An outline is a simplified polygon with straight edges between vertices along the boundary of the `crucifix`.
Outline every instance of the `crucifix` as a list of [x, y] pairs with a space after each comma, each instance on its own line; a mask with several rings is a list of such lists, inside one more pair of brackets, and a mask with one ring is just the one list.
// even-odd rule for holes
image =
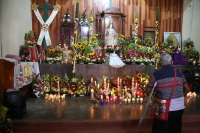
[[[54, 9], [53, 6], [48, 3], [49, 1], [50, 0], [45, 0], [45, 3], [40, 5], [38, 5], [38, 9], [40, 9], [44, 10], [44, 22], [46, 22], [48, 18], [48, 12], [49, 10], [53, 10]], [[47, 49], [47, 45], [45, 40], [43, 37], [43, 49], [46, 50]]]
[[[44, 42], [43, 49], [46, 50], [47, 46], [52, 45], [49, 33], [49, 27], [55, 17], [58, 12], [58, 10], [59, 12], [61, 7], [60, 5], [56, 3], [56, 5], [54, 6], [48, 4], [48, 0], [45, 0], [45, 4], [39, 5], [39, 7], [36, 3], [32, 4], [31, 5], [31, 10], [33, 10], [41, 25], [41, 29], [40, 34], [38, 39], [37, 44], [41, 46], [42, 44], [42, 42]], [[40, 9], [44, 9], [44, 21], [43, 18], [41, 16], [40, 12], [39, 12], [38, 8]], [[50, 10], [53, 9], [53, 11], [52, 11], [50, 16], [48, 19], [48, 10]]]

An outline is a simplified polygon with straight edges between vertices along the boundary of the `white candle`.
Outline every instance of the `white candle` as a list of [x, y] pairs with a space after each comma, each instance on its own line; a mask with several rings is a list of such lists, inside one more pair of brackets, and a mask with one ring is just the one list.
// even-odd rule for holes
[[135, 103], [135, 98], [132, 98], [132, 103]]
[[49, 94], [46, 94], [45, 97], [45, 99], [48, 99], [49, 98]]
[[107, 90], [109, 90], [109, 88], [110, 84], [108, 82]]
[[196, 94], [197, 93], [193, 92], [193, 97], [196, 98]]
[[93, 75], [91, 78], [91, 84], [93, 81]]
[[117, 83], [117, 88], [119, 88], [119, 78], [118, 76]]
[[59, 89], [59, 81], [57, 81], [58, 87]]
[[187, 93], [187, 97], [190, 97], [190, 93], [191, 92]]
[[125, 103], [127, 103], [127, 99], [126, 98], [124, 99]]
[[140, 103], [143, 103], [143, 98], [140, 98]]
[[92, 88], [91, 93], [91, 98], [94, 98], [94, 90]]
[[132, 102], [131, 101], [130, 97], [128, 100], [128, 103]]
[[98, 90], [99, 88], [99, 83], [97, 86]]
[[139, 103], [140, 99], [138, 97], [137, 99], [137, 103]]

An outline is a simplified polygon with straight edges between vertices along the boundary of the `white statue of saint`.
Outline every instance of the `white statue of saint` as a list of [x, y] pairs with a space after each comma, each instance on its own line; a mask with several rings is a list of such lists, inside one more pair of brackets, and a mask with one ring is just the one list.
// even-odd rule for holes
[[[106, 30], [105, 35], [105, 41], [106, 45], [108, 45], [114, 48], [114, 46], [118, 45], [118, 40], [119, 36], [115, 30], [114, 29], [112, 19], [110, 19], [109, 26]], [[113, 54], [112, 52], [109, 56], [109, 65], [113, 67], [118, 68], [123, 67], [125, 65], [121, 59], [116, 53], [115, 55], [115, 49]]]
[[106, 45], [111, 45], [113, 48], [116, 44], [117, 46], [119, 36], [115, 30], [113, 24], [112, 20], [111, 18], [109, 22], [109, 26], [105, 31], [105, 41]]

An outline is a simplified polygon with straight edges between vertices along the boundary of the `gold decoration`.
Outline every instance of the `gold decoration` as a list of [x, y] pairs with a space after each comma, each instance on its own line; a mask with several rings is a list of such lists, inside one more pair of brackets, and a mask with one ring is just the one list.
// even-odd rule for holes
[[56, 3], [56, 5], [52, 7], [54, 7], [54, 10], [56, 10], [60, 11], [61, 7], [60, 5]]
[[48, 25], [49, 24], [44, 24], [40, 27], [45, 31], [48, 31], [49, 30]]
[[31, 10], [37, 10], [38, 5], [34, 2], [34, 4], [31, 4]]

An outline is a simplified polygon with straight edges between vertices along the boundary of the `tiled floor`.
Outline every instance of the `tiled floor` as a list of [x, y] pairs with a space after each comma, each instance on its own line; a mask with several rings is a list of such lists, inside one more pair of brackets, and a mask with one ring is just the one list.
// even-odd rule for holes
[[[27, 115], [22, 119], [15, 119], [17, 122], [17, 120], [24, 121], [52, 121], [50, 120], [57, 121], [72, 121], [93, 120], [121, 120], [136, 119], [140, 119], [144, 110], [146, 106], [146, 102], [141, 103], [143, 104], [135, 103], [127, 104], [111, 103], [103, 105], [99, 105], [99, 109], [94, 109], [95, 105], [92, 101], [91, 103], [89, 96], [84, 96], [86, 97], [66, 97], [66, 99], [59, 102], [58, 101], [52, 102], [50, 100], [46, 100], [43, 98], [31, 98], [27, 99]], [[198, 93], [196, 98], [185, 98], [185, 105], [186, 107], [184, 112], [184, 116], [193, 115], [200, 115], [200, 94], [199, 96]], [[148, 114], [150, 107], [149, 105], [146, 113], [144, 118], [150, 118], [149, 113]]]
[[[127, 130], [121, 133], [129, 132], [129, 127], [131, 132], [133, 128], [132, 124], [134, 124], [134, 130], [135, 130], [141, 117], [146, 106], [146, 101], [141, 104], [137, 103], [125, 104], [114, 103], [110, 104], [100, 105], [98, 109], [95, 109], [95, 103], [91, 102], [89, 97], [85, 96], [86, 97], [68, 97], [64, 100], [59, 102], [52, 102], [43, 98], [31, 98], [27, 99], [27, 114], [24, 118], [18, 119], [13, 119], [14, 126], [20, 127], [20, 123], [26, 124], [31, 122], [35, 124], [35, 127], [43, 125], [48, 126], [54, 125], [55, 122], [59, 123], [60, 127], [69, 126], [73, 125], [73, 126], [77, 125], [77, 128], [73, 128], [71, 126], [71, 131], [75, 132], [79, 128], [83, 127], [87, 127], [87, 125], [91, 125], [91, 129], [95, 127], [92, 126], [100, 126], [99, 131], [103, 130], [101, 126], [105, 126], [106, 125], [111, 127], [114, 126], [119, 126], [113, 129], [120, 131], [123, 128], [117, 129], [120, 127], [125, 127], [128, 125]], [[183, 121], [186, 122], [190, 122], [200, 121], [200, 94], [195, 98], [185, 98], [185, 103], [186, 107], [184, 112]], [[150, 106], [149, 105], [147, 111], [144, 117], [144, 122], [143, 120], [142, 125], [146, 124], [145, 128], [150, 132], [151, 122], [152, 118], [149, 115]], [[85, 129], [81, 132], [90, 133], [89, 128]], [[145, 130], [141, 126], [141, 130]], [[113, 131], [109, 131], [110, 133], [115, 132]], [[39, 123], [37, 126], [37, 122]], [[78, 133], [81, 131], [77, 132]], [[143, 131], [146, 132], [148, 131]]]

